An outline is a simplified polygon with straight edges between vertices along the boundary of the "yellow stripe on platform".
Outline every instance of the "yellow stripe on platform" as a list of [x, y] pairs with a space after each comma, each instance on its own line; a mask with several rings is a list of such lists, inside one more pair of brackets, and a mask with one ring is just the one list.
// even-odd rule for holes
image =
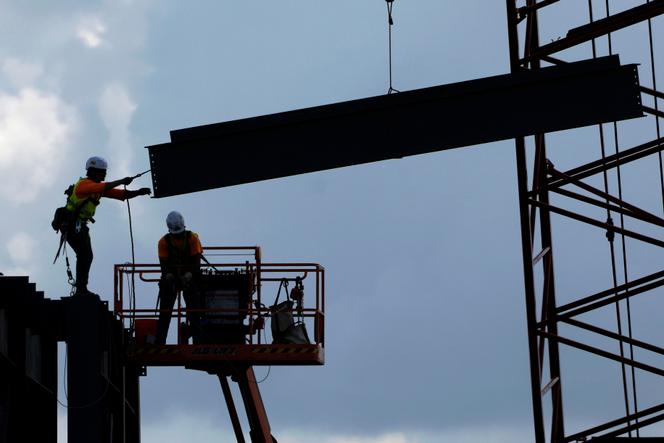
[[287, 354], [298, 353], [315, 353], [319, 351], [317, 347], [306, 348], [294, 347], [278, 347], [266, 346], [264, 347], [254, 348], [251, 353], [272, 354], [282, 354], [289, 353]]
[[157, 354], [162, 355], [172, 355], [179, 354], [180, 350], [176, 347], [166, 347], [162, 348], [152, 347], [141, 347], [136, 349], [129, 355], [135, 355], [135, 356], [147, 354], [148, 355], [153, 355]]

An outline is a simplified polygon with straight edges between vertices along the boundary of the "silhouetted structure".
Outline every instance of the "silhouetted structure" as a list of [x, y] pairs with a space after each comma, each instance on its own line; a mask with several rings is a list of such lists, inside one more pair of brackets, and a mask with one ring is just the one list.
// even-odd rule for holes
[[536, 72], [527, 71], [453, 84], [240, 120], [172, 131], [170, 143], [149, 147], [155, 198], [339, 167], [396, 158], [553, 131], [642, 116], [636, 69], [634, 65], [620, 66], [617, 56], [543, 69]]
[[[228, 378], [237, 383], [245, 410], [252, 442], [277, 442], [272, 435], [266, 410], [254, 372], [253, 366], [296, 365], [316, 366], [324, 364], [325, 269], [316, 263], [263, 263], [259, 246], [203, 247], [206, 255], [220, 257], [231, 257], [241, 261], [205, 264], [197, 282], [200, 308], [184, 307], [180, 297], [172, 311], [168, 310], [177, 324], [175, 341], [160, 345], [152, 344], [159, 315], [163, 308], [154, 307], [155, 288], [145, 291], [145, 284], [158, 283], [162, 268], [157, 264], [123, 264], [115, 266], [114, 312], [135, 338], [125, 348], [126, 362], [144, 368], [145, 374], [149, 366], [171, 366], [203, 371], [218, 376], [237, 442], [245, 442]], [[144, 284], [141, 290], [125, 292], [125, 287], [136, 277]], [[271, 322], [272, 340], [268, 340], [264, 332], [267, 322]], [[191, 326], [191, 316], [197, 316], [201, 328], [194, 330]], [[281, 337], [279, 328], [274, 327], [278, 318], [285, 334]], [[279, 299], [273, 300], [274, 293], [265, 291], [276, 290]], [[313, 340], [308, 339], [307, 330], [311, 331]], [[305, 284], [308, 292], [304, 297]]]
[[[550, 441], [560, 442], [593, 438], [640, 437], [639, 429], [664, 419], [664, 403], [639, 410], [635, 368], [662, 376], [664, 371], [634, 359], [635, 346], [662, 355], [663, 348], [632, 338], [629, 298], [664, 285], [664, 270], [631, 280], [628, 276], [627, 237], [663, 248], [664, 242], [648, 234], [624, 228], [626, 216], [656, 227], [664, 227], [664, 219], [627, 202], [622, 199], [620, 167], [658, 153], [664, 203], [664, 172], [660, 153], [664, 146], [658, 119], [664, 117], [656, 99], [664, 97], [656, 88], [655, 58], [651, 18], [664, 13], [664, 0], [655, 0], [611, 14], [609, 0], [605, 1], [606, 18], [594, 21], [592, 0], [587, 3], [591, 23], [571, 30], [562, 38], [545, 45], [539, 43], [538, 14], [563, 0], [526, 0], [526, 5], [518, 8], [516, 0], [506, 0], [512, 76], [503, 76], [320, 107], [170, 132], [171, 143], [150, 147], [153, 181], [157, 197], [417, 154], [515, 137], [532, 397], [536, 442], [546, 442], [542, 396], [551, 397]], [[585, 430], [569, 431], [565, 428], [559, 343], [621, 363], [625, 415]], [[610, 245], [613, 283], [608, 289], [558, 305], [556, 300], [551, 227], [552, 213], [604, 230]], [[595, 39], [606, 35], [610, 56], [613, 52], [611, 33], [648, 21], [652, 87], [639, 86], [637, 73], [632, 67], [629, 82], [607, 77], [608, 70], [618, 70], [618, 60], [597, 58]], [[599, 125], [602, 158], [563, 172], [556, 169], [547, 156], [544, 133], [592, 124], [592, 120]], [[616, 154], [606, 155], [603, 123], [640, 116], [643, 112], [655, 117], [656, 138], [620, 152], [617, 123], [613, 122]], [[619, 354], [558, 334], [559, 323], [618, 341]], [[616, 306], [616, 332], [608, 325], [600, 326], [578, 320], [576, 316], [607, 306]], [[607, 220], [598, 220], [577, 208], [567, 209], [550, 203], [551, 192], [606, 211]], [[591, 45], [593, 61], [570, 63], [552, 55], [585, 43]], [[534, 136], [534, 162], [530, 189], [526, 159], [526, 136]], [[623, 278], [619, 281], [614, 241], [617, 234], [622, 242]], [[182, 170], [183, 151], [197, 174], [182, 174], [178, 180], [172, 172]], [[581, 180], [604, 173], [604, 189], [594, 188]], [[607, 173], [617, 171], [617, 195], [610, 192]], [[569, 74], [576, 70], [592, 69], [586, 83]], [[654, 106], [642, 105], [639, 92], [653, 98]], [[606, 106], [615, 107], [613, 118], [598, 109]], [[541, 291], [534, 289], [537, 275], [544, 281]], [[544, 364], [548, 357], [548, 380], [543, 384]], [[216, 171], [198, 175], [200, 166], [212, 168]], [[616, 87], [622, 102], [606, 102], [616, 95]], [[573, 6], [580, 9], [585, 4], [576, 1]], [[620, 218], [617, 225], [612, 218], [616, 213]], [[542, 270], [536, 275], [534, 268], [540, 264]], [[526, 28], [520, 37], [520, 25]]]
[[[506, 0], [511, 68], [515, 74], [527, 69], [534, 72], [544, 69], [542, 64], [567, 65], [565, 59], [581, 53], [578, 46], [584, 44], [594, 58], [598, 53], [595, 39], [606, 36], [608, 52], [613, 53], [613, 32], [647, 22], [649, 32], [642, 34], [650, 50], [650, 58], [641, 65], [650, 68], [651, 87], [640, 86], [640, 91], [654, 100], [654, 107], [642, 105], [643, 111], [655, 117], [652, 127], [655, 138], [621, 151], [618, 123], [612, 123], [610, 132], [599, 126], [599, 159], [564, 171], [559, 170], [549, 156], [544, 133], [536, 134], [533, 141], [534, 161], [530, 171], [526, 163], [527, 142], [524, 137], [516, 137], [516, 154], [530, 365], [532, 400], [536, 442], [545, 442], [547, 433], [553, 442], [585, 441], [590, 438], [613, 442], [619, 436], [635, 441], [640, 439], [640, 429], [664, 419], [664, 402], [644, 408], [638, 403], [636, 370], [664, 377], [664, 370], [635, 359], [636, 347], [664, 356], [664, 348], [633, 338], [630, 299], [664, 285], [664, 270], [630, 280], [628, 269], [634, 274], [645, 267], [629, 260], [626, 240], [631, 239], [664, 248], [664, 242], [652, 235], [652, 228], [664, 228], [664, 219], [623, 200], [621, 168], [639, 159], [660, 159], [660, 182], [664, 183], [661, 152], [664, 147], [658, 119], [664, 116], [659, 109], [657, 98], [664, 98], [664, 94], [656, 90], [655, 56], [651, 18], [664, 13], [664, 0], [654, 0], [633, 8], [621, 4], [622, 12], [612, 13], [609, 0], [603, 1], [606, 17], [596, 21], [593, 1], [527, 0], [525, 6], [518, 8], [516, 0]], [[565, 421], [560, 344], [619, 363], [625, 414], [587, 429], [574, 429]], [[606, 236], [611, 263], [612, 284], [604, 290], [584, 296], [565, 294], [564, 303], [559, 305], [554, 268], [554, 246], [551, 224], [555, 215], [597, 228], [597, 237]], [[587, 12], [590, 23], [568, 31], [564, 37], [540, 46], [538, 21], [544, 11], [557, 3], [573, 8], [578, 18]], [[603, 307], [615, 308], [615, 324], [611, 325], [600, 314], [580, 321], [579, 315], [599, 312]], [[583, 180], [603, 174], [603, 188], [596, 187]], [[599, 338], [613, 340], [617, 349], [605, 350]], [[545, 421], [543, 400], [550, 398], [550, 417]], [[534, 100], [522, 104], [523, 112], [540, 105]], [[631, 225], [642, 232], [626, 228], [626, 219], [644, 223]], [[616, 152], [610, 156], [606, 152], [611, 139]], [[605, 213], [607, 219], [597, 219], [597, 207]], [[661, 328], [659, 315], [649, 319]], [[560, 51], [571, 48], [578, 50], [559, 55]], [[538, 291], [535, 286], [541, 278], [542, 286]], [[620, 245], [613, 245], [616, 238], [620, 239]], [[664, 186], [660, 197], [664, 204]], [[581, 287], [575, 280], [571, 287]], [[529, 171], [533, 182], [529, 188]], [[615, 180], [608, 174], [616, 172]], [[610, 184], [616, 187], [611, 193]], [[630, 58], [637, 56], [630, 51]]]
[[[139, 443], [140, 439], [138, 366], [124, 363], [124, 350], [127, 338], [121, 324], [108, 309], [106, 304], [93, 297], [66, 297], [61, 300], [47, 300], [26, 277], [0, 277], [0, 399], [0, 442], [57, 442], [57, 414], [58, 402], [67, 409], [69, 443], [99, 441]], [[67, 386], [65, 399], [58, 399], [58, 382], [57, 345], [59, 341], [65, 342], [67, 349]]]
[[[43, 293], [36, 291], [35, 285], [28, 282], [27, 277], [0, 277], [0, 442], [28, 441], [57, 442], [57, 405], [55, 393], [57, 392], [57, 351], [58, 327], [50, 321], [54, 306], [51, 300], [44, 299]], [[39, 417], [39, 426], [27, 426], [35, 417]]]
[[[629, 299], [664, 285], [664, 271], [629, 279], [625, 241], [627, 237], [664, 248], [664, 240], [625, 228], [625, 216], [655, 227], [664, 227], [664, 219], [622, 200], [620, 167], [661, 152], [664, 146], [658, 119], [664, 116], [655, 100], [664, 97], [657, 89], [651, 18], [664, 13], [664, 0], [648, 1], [643, 5], [612, 15], [606, 0], [606, 18], [593, 22], [593, 1], [588, 2], [590, 23], [569, 31], [563, 38], [545, 45], [539, 44], [538, 15], [561, 0], [526, 0], [526, 5], [518, 8], [516, 0], [506, 0], [512, 74], [474, 81], [171, 132], [171, 143], [149, 147], [155, 196], [160, 197], [470, 145], [515, 137], [532, 397], [536, 441], [570, 442], [597, 438], [602, 441], [640, 440], [639, 429], [664, 419], [664, 403], [641, 408], [638, 403], [635, 368], [664, 377], [664, 370], [634, 359], [635, 346], [663, 356], [664, 348], [632, 338]], [[56, 441], [57, 341], [67, 341], [68, 361], [70, 443], [94, 441], [139, 441], [138, 374], [149, 365], [171, 365], [206, 371], [218, 375], [238, 441], [244, 441], [227, 377], [238, 382], [250, 424], [252, 441], [274, 442], [253, 370], [257, 364], [324, 364], [324, 269], [316, 264], [264, 264], [256, 247], [254, 262], [227, 264], [236, 270], [212, 274], [248, 283], [246, 290], [229, 286], [216, 289], [205, 309], [197, 310], [177, 306], [178, 344], [152, 346], [134, 325], [155, 320], [160, 310], [137, 307], [135, 293], [124, 299], [122, 276], [136, 274], [149, 283], [149, 273], [160, 273], [157, 265], [117, 265], [113, 316], [100, 301], [88, 297], [49, 301], [23, 278], [0, 277], [0, 436], [6, 441]], [[587, 429], [570, 431], [565, 425], [560, 343], [620, 363], [625, 407], [624, 415]], [[608, 239], [612, 266], [612, 285], [605, 290], [558, 305], [555, 292], [554, 247], [550, 226], [553, 213], [599, 228]], [[308, 318], [314, 329], [314, 343], [263, 343], [260, 335], [266, 317], [278, 311], [261, 303], [261, 286], [270, 282], [294, 282], [315, 275], [315, 308], [287, 306], [282, 312]], [[652, 87], [640, 86], [634, 65], [620, 66], [616, 56], [569, 64], [552, 54], [589, 42], [596, 57], [595, 39], [606, 35], [612, 53], [611, 33], [648, 20]], [[602, 158], [562, 172], [548, 159], [544, 133], [598, 123]], [[617, 123], [613, 125], [616, 154], [606, 155], [603, 123], [641, 116], [643, 112], [656, 116], [656, 139], [619, 151]], [[562, 336], [557, 327], [561, 324], [618, 341], [618, 353]], [[577, 316], [608, 306], [616, 307], [616, 328], [578, 320]], [[193, 335], [191, 345], [181, 327], [188, 315], [207, 316], [209, 336]], [[606, 222], [579, 211], [578, 202], [606, 210]], [[576, 205], [573, 210], [550, 204], [551, 192], [572, 199]], [[530, 172], [526, 162], [526, 136], [534, 135], [534, 164]], [[614, 242], [617, 235], [622, 241], [623, 276], [619, 279]], [[604, 174], [604, 190], [582, 182], [595, 174]], [[617, 171], [618, 196], [609, 191], [607, 173]], [[543, 396], [550, 396], [549, 432], [545, 431]], [[642, 105], [639, 92], [654, 98], [654, 107]], [[23, 426], [37, 412], [40, 418], [40, 427]], [[534, 288], [538, 275], [543, 282], [540, 292]], [[276, 278], [262, 273], [294, 273]], [[660, 171], [664, 203], [664, 169]], [[627, 332], [622, 331], [626, 308]], [[522, 23], [526, 34], [519, 38]]]

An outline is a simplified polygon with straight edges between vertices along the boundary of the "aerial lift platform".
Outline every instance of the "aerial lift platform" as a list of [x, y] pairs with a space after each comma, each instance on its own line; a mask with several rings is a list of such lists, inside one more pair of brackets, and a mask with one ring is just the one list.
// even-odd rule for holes
[[[199, 370], [218, 376], [238, 443], [245, 441], [227, 377], [238, 383], [249, 422], [251, 442], [277, 442], [272, 435], [253, 367], [279, 365], [324, 365], [325, 271], [321, 265], [314, 263], [263, 263], [259, 246], [203, 247], [205, 255], [215, 261], [202, 265], [196, 291], [200, 294], [198, 307], [187, 307], [183, 301], [183, 293], [179, 291], [172, 312], [156, 305], [161, 270], [159, 264], [116, 264], [114, 275], [114, 314], [130, 332], [133, 339], [126, 348], [126, 362], [141, 367], [145, 375], [149, 366], [181, 366], [188, 369]], [[161, 312], [168, 313], [176, 324], [175, 339], [162, 344], [154, 344], [157, 320]], [[191, 332], [191, 320], [199, 317], [199, 332]], [[279, 332], [291, 327], [295, 333], [283, 335]], [[267, 338], [267, 329], [273, 332], [273, 337]]]

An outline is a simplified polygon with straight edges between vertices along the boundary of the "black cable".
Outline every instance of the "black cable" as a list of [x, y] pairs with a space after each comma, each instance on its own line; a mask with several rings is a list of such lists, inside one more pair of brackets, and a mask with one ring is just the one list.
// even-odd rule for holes
[[[277, 298], [278, 299], [282, 286], [285, 282], [285, 287], [286, 295], [288, 298], [288, 293], [287, 286], [288, 284], [286, 280], [282, 280], [280, 283], [278, 291]], [[256, 381], [256, 384], [259, 384], [265, 381], [269, 378], [271, 371], [271, 365], [270, 365], [266, 374], [260, 381]], [[263, 335], [263, 339], [265, 344], [267, 344], [267, 336], [265, 332], [265, 325], [264, 323]], [[259, 334], [261, 333], [259, 330]]]
[[[134, 310], [136, 305], [135, 300], [135, 252], [133, 232], [133, 228], [131, 210], [129, 200], [131, 199], [125, 198], [126, 206], [127, 204], [129, 227], [131, 245], [132, 265], [131, 281], [130, 302], [130, 310]], [[132, 315], [130, 318], [130, 329], [133, 330], [134, 328], [134, 318]], [[125, 196], [126, 197], [127, 188], [124, 184]]]
[[401, 92], [393, 87], [392, 66], [392, 27], [394, 23], [392, 15], [393, 5], [393, 0], [386, 0], [388, 21], [388, 49], [389, 63], [389, 87], [387, 93], [388, 95], [397, 92], [395, 93]]
[[[618, 194], [618, 199], [623, 200], [621, 167], [619, 160], [620, 149], [619, 146], [619, 135], [617, 122], [613, 122], [614, 143], [617, 162], [616, 167]], [[624, 234], [625, 225], [624, 220], [624, 214], [620, 212], [620, 226], [623, 231], [621, 234], [621, 245], [623, 264], [623, 271], [624, 283], [629, 282], [628, 272], [627, 257], [626, 238]], [[632, 393], [634, 408], [634, 413], [638, 412], [638, 401], [636, 389], [636, 378], [635, 367], [631, 365]], [[629, 298], [626, 298], [627, 325], [629, 338], [632, 339], [631, 303]], [[613, 55], [612, 44], [612, 33], [607, 33], [609, 55]], [[606, 12], [606, 16], [610, 17], [610, 0], [605, 0]], [[634, 360], [634, 348], [632, 343], [629, 343], [630, 359]], [[638, 427], [636, 430], [636, 436], [639, 437], [640, 433]], [[638, 417], [634, 420], [638, 425]], [[631, 430], [628, 435], [631, 437]]]
[[30, 380], [38, 385], [48, 393], [52, 395], [55, 399], [57, 403], [66, 408], [66, 405], [57, 397], [57, 393], [42, 383], [38, 380], [34, 378], [27, 373], [24, 368], [20, 368], [8, 355], [2, 355], [3, 361], [7, 362], [16, 373], [21, 374], [26, 378]]
[[266, 374], [261, 380], [257, 381], [255, 381], [256, 384], [260, 384], [268, 379], [270, 375], [271, 371], [271, 366], [268, 366], [268, 370]]
[[[260, 381], [256, 381], [256, 383], [257, 385], [265, 381], [269, 378], [271, 371], [271, 366], [272, 365], [268, 366], [268, 370], [266, 374]], [[266, 335], [264, 329], [263, 331], [263, 336], [264, 340], [266, 339]], [[261, 330], [257, 333], [261, 334]]]
[[217, 272], [221, 272], [210, 262], [201, 252], [200, 256], [203, 261], [205, 261], [205, 263]]
[[[617, 276], [617, 270], [615, 254], [615, 249], [613, 241], [614, 235], [613, 231], [607, 231], [607, 238], [609, 241], [613, 288], [618, 287]], [[623, 388], [623, 394], [625, 405], [626, 415], [630, 415], [629, 399], [627, 389], [627, 380], [626, 367], [625, 363], [621, 363], [621, 372]], [[599, 124], [599, 130], [600, 146], [603, 163], [606, 167], [605, 158], [606, 160], [606, 145], [604, 133], [603, 124]], [[616, 318], [618, 333], [622, 336], [622, 330], [621, 311], [619, 301], [615, 303]], [[609, 195], [609, 189], [608, 174], [605, 167], [603, 173], [604, 192]], [[588, 0], [589, 18], [591, 23], [594, 22], [593, 9], [592, 0]], [[593, 58], [597, 57], [596, 39], [592, 39], [592, 48]], [[622, 340], [619, 343], [620, 356], [624, 358], [624, 346]], [[612, 223], [611, 211], [607, 207], [607, 223]], [[607, 16], [608, 14], [608, 4], [607, 6]]]
[[[111, 383], [110, 378], [110, 373], [105, 377], [107, 382], [106, 382], [103, 393], [98, 398], [93, 401], [83, 405], [77, 405], [73, 406], [68, 404], [67, 379], [67, 371], [68, 349], [65, 345], [65, 356], [63, 374], [63, 389], [67, 400], [67, 404], [65, 404], [56, 397], [58, 404], [67, 409], [82, 409], [94, 406], [104, 399], [108, 393], [108, 389]], [[111, 329], [109, 324], [108, 326], [108, 351], [109, 355], [108, 362], [113, 361], [112, 358]]]
[[[652, 85], [653, 90], [657, 91], [656, 66], [655, 61], [654, 50], [653, 35], [652, 18], [648, 18], [648, 27], [649, 45], [651, 69]], [[660, 184], [663, 209], [664, 211], [664, 166], [661, 151], [658, 151], [658, 155], [660, 175]], [[655, 115], [656, 130], [657, 138], [661, 138], [660, 123], [660, 116]], [[657, 112], [659, 109], [659, 101], [657, 97], [653, 96], [654, 104], [654, 108]], [[646, 3], [650, 3], [650, 0], [646, 0]]]

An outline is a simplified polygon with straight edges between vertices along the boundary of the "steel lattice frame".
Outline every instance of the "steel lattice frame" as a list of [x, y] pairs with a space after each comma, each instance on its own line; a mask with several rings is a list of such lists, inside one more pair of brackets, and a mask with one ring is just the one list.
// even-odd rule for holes
[[[623, 346], [637, 347], [664, 356], [664, 348], [635, 339], [625, 334], [612, 331], [611, 326], [601, 327], [577, 320], [576, 316], [605, 306], [629, 302], [630, 298], [664, 285], [664, 270], [619, 284], [614, 280], [613, 287], [562, 305], [556, 303], [554, 260], [551, 222], [552, 216], [563, 217], [600, 228], [610, 240], [617, 234], [664, 248], [664, 242], [656, 238], [613, 224], [610, 214], [632, 218], [656, 227], [664, 227], [664, 219], [627, 203], [620, 198], [587, 184], [583, 179], [618, 168], [630, 162], [660, 153], [664, 148], [664, 138], [659, 138], [564, 172], [558, 171], [547, 158], [545, 134], [534, 136], [533, 169], [528, 169], [526, 138], [515, 138], [526, 306], [531, 385], [536, 442], [554, 441], [558, 442], [622, 436], [664, 419], [664, 403], [636, 411], [630, 410], [626, 386], [624, 382], [626, 408], [624, 416], [573, 434], [566, 432], [561, 371], [560, 344], [603, 357], [621, 363], [625, 377], [625, 366], [664, 377], [664, 370], [638, 361], [622, 352]], [[570, 0], [524, 0], [506, 0], [511, 70], [539, 69], [542, 63], [557, 64], [566, 62], [556, 53], [583, 44], [588, 45], [598, 38], [645, 21], [664, 13], [664, 0], [650, 0], [637, 7], [597, 20], [568, 32], [565, 37], [548, 44], [539, 45], [538, 13], [555, 3]], [[561, 336], [557, 330], [560, 323], [616, 340], [621, 350], [619, 354]], [[609, 216], [605, 222], [577, 212], [552, 205], [548, 197], [554, 192], [582, 203], [605, 209]], [[653, 88], [641, 87], [643, 93], [655, 98], [655, 107], [643, 106], [644, 112], [658, 119], [664, 116], [657, 106], [657, 99], [664, 99], [664, 94], [656, 90], [656, 82], [653, 74]], [[544, 400], [548, 401], [550, 396], [550, 419], [544, 419]], [[583, 14], [583, 7], [592, 7], [592, 3], [573, 0]], [[545, 360], [548, 364], [550, 379], [542, 380]], [[542, 287], [536, 289], [536, 275], [542, 275]], [[632, 389], [636, 401], [634, 377], [632, 372]], [[532, 172], [532, 187], [529, 186], [528, 172]]]

